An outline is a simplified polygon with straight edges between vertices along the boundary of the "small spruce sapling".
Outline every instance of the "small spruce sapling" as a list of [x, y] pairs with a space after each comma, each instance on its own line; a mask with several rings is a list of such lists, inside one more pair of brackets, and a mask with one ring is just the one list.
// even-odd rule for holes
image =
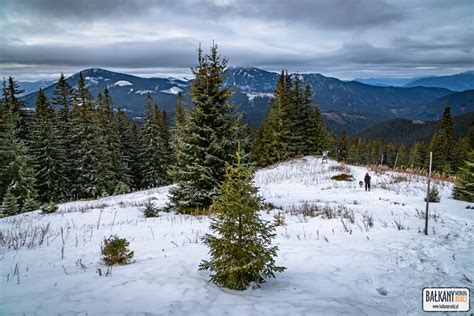
[[[429, 195], [428, 193], [429, 202], [434, 203], [439, 203], [440, 201], [440, 197], [438, 188], [435, 186], [433, 186], [430, 190]], [[426, 196], [424, 200], [426, 203]]]
[[274, 226], [284, 226], [285, 224], [285, 218], [284, 214], [282, 214], [279, 210], [274, 216]]
[[20, 209], [19, 207], [17, 198], [15, 197], [10, 188], [9, 189], [8, 188], [4, 197], [1, 209], [2, 209], [2, 213], [7, 216], [12, 215], [18, 214]]
[[116, 235], [111, 235], [108, 239], [104, 239], [101, 251], [102, 255], [102, 260], [107, 266], [111, 266], [115, 264], [126, 264], [130, 262], [134, 256], [134, 252], [129, 250], [128, 245], [129, 247], [129, 242], [124, 238], [120, 238]]
[[236, 162], [233, 166], [227, 166], [226, 177], [220, 188], [220, 198], [215, 200], [211, 206], [215, 214], [211, 219], [210, 230], [216, 234], [207, 234], [202, 238], [203, 243], [210, 247], [210, 261], [203, 260], [200, 266], [200, 270], [209, 270], [213, 272], [210, 280], [220, 286], [236, 290], [246, 290], [252, 282], [261, 283], [265, 278], [274, 277], [276, 272], [283, 272], [286, 268], [274, 265], [278, 247], [270, 244], [275, 235], [275, 226], [270, 222], [260, 219], [258, 211], [265, 210], [263, 200], [257, 193], [252, 181], [253, 173], [251, 169], [242, 165], [239, 149], [237, 153]]
[[158, 214], [159, 210], [149, 201], [145, 204], [145, 208], [143, 212], [144, 216], [148, 218], [151, 217], [157, 217], [160, 215]]

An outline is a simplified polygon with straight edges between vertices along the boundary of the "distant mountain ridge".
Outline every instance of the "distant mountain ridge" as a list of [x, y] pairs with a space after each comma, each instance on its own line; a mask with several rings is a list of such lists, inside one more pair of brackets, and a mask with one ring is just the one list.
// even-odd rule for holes
[[419, 86], [428, 87], [433, 87], [446, 88], [455, 91], [462, 91], [474, 89], [474, 71], [468, 71], [462, 73], [446, 76], [438, 76], [418, 79], [408, 83], [404, 87], [415, 87]]
[[[94, 97], [106, 87], [109, 89], [115, 108], [122, 108], [132, 116], [140, 116], [143, 111], [146, 96], [149, 92], [154, 99], [154, 101], [168, 111], [173, 107], [177, 93], [188, 89], [188, 83], [182, 80], [171, 78], [143, 78], [131, 75], [114, 72], [98, 68], [90, 68], [82, 71], [87, 86]], [[68, 82], [73, 88], [77, 86], [79, 78], [79, 72], [67, 78]], [[37, 92], [28, 95], [23, 98], [31, 108], [34, 104], [37, 94]], [[49, 98], [53, 98], [53, 92], [56, 87], [56, 82], [43, 90]]]
[[474, 90], [467, 90], [460, 92], [456, 92], [442, 97], [428, 104], [422, 108], [419, 112], [418, 117], [433, 120], [437, 120], [442, 112], [446, 105], [451, 105], [451, 112], [453, 116], [459, 116], [470, 112], [474, 112]]
[[[379, 121], [398, 116], [410, 115], [410, 113], [435, 100], [453, 92], [447, 89], [418, 87], [414, 88], [390, 87], [377, 87], [353, 81], [345, 82], [335, 78], [327, 77], [317, 73], [293, 74], [293, 76], [298, 75], [303, 83], [308, 83], [312, 86], [315, 100], [323, 111], [333, 111], [365, 116], [371, 120]], [[278, 74], [252, 67], [247, 68], [231, 67], [224, 72], [227, 78], [225, 85], [234, 87], [235, 90], [253, 99], [256, 93], [260, 93], [261, 97], [269, 101], [270, 97], [262, 94], [273, 92], [278, 78]]]
[[[384, 143], [402, 143], [409, 146], [418, 141], [428, 142], [439, 127], [438, 121], [432, 121], [412, 120], [401, 118], [397, 118], [374, 125], [356, 133], [353, 137], [360, 137], [366, 140], [380, 139]], [[474, 112], [470, 112], [459, 116], [454, 116], [454, 123], [455, 127], [454, 134], [456, 139], [465, 136], [469, 128], [470, 123], [474, 120]]]
[[56, 79], [41, 79], [43, 80], [33, 81], [19, 81], [17, 82], [20, 90], [24, 90], [25, 91], [18, 96], [22, 96], [39, 91], [40, 88], [46, 88], [58, 80]]
[[362, 83], [370, 85], [379, 86], [386, 86], [401, 87], [415, 80], [429, 77], [431, 76], [422, 76], [424, 77], [406, 78], [387, 78], [379, 77], [381, 78], [376, 77], [372, 78], [357, 78], [352, 80], [352, 81], [356, 81]]
[[[379, 122], [396, 117], [404, 117], [412, 119], [425, 119], [433, 117], [430, 111], [425, 117], [422, 110], [429, 104], [453, 93], [450, 89], [438, 88], [415, 87], [411, 88], [397, 87], [377, 87], [353, 81], [348, 82], [314, 73], [308, 74], [297, 74], [303, 83], [309, 83], [313, 88], [315, 100], [324, 113], [324, 119], [329, 127], [339, 132], [343, 129], [355, 132]], [[140, 117], [143, 113], [146, 94], [150, 93], [157, 104], [173, 117], [176, 94], [181, 91], [185, 97], [185, 101], [190, 107], [190, 86], [192, 81], [188, 81], [171, 78], [144, 78], [110, 71], [98, 68], [93, 68], [82, 71], [92, 95], [96, 97], [98, 92], [108, 87], [116, 108], [122, 108], [132, 117]], [[238, 106], [238, 110], [243, 114], [243, 119], [258, 127], [266, 115], [279, 74], [253, 67], [230, 67], [223, 72], [226, 77], [225, 85], [233, 88], [234, 92], [229, 102]], [[37, 92], [22, 97], [33, 108]], [[73, 87], [77, 85], [79, 73], [70, 76], [67, 80]], [[55, 87], [55, 83], [43, 89], [48, 96], [52, 98]]]

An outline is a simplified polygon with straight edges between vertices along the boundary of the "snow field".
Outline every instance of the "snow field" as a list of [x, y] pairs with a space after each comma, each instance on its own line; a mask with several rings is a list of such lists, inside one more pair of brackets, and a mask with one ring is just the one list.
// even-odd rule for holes
[[[284, 212], [286, 225], [277, 227], [275, 244], [279, 246], [277, 264], [286, 266], [287, 270], [258, 287], [239, 292], [220, 288], [208, 282], [209, 272], [197, 271], [200, 260], [208, 258], [208, 249], [201, 244], [200, 237], [208, 231], [209, 219], [204, 216], [191, 216], [162, 213], [158, 218], [144, 218], [141, 213], [148, 199], [160, 208], [166, 204], [169, 186], [91, 201], [81, 201], [62, 204], [57, 214], [43, 215], [36, 212], [0, 219], [1, 273], [0, 284], [0, 314], [34, 314], [43, 315], [88, 313], [92, 315], [155, 314], [192, 315], [421, 315], [421, 290], [427, 286], [460, 286], [473, 288], [472, 283], [474, 279], [473, 240], [474, 211], [465, 207], [470, 204], [450, 199], [452, 184], [437, 182], [442, 202], [431, 204], [429, 236], [422, 235], [426, 178], [397, 173], [372, 174], [372, 192], [366, 192], [357, 185], [367, 170], [361, 167], [339, 166], [333, 161], [323, 165], [319, 158], [305, 157], [260, 170], [255, 174], [255, 182], [266, 201], [275, 208], [261, 215], [270, 221], [277, 212]], [[106, 269], [100, 262], [100, 245], [102, 240], [112, 234], [127, 238], [135, 255], [133, 264], [112, 267], [112, 275], [104, 276]], [[337, 182], [329, 178], [342, 172], [354, 174], [355, 182]], [[373, 218], [373, 227], [368, 226], [368, 218]]]

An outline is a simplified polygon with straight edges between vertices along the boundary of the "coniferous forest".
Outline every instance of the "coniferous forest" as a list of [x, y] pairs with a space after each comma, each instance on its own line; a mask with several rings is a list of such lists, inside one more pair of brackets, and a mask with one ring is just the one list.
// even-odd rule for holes
[[312, 88], [309, 84], [303, 85], [298, 76], [291, 76], [284, 69], [280, 74], [267, 115], [261, 127], [255, 128], [243, 122], [229, 101], [232, 90], [222, 86], [227, 60], [218, 55], [217, 47], [213, 46], [208, 56], [199, 49], [197, 66], [193, 70], [195, 78], [191, 90], [192, 108], [186, 108], [182, 94], [176, 96], [175, 117], [170, 120], [148, 93], [144, 107], [144, 115], [141, 121], [130, 120], [123, 110], [115, 108], [107, 87], [94, 98], [91, 94], [81, 73], [77, 87], [73, 89], [62, 74], [50, 101], [41, 89], [37, 97], [34, 110], [26, 109], [18, 96], [22, 92], [12, 77], [3, 82], [1, 105], [1, 171], [0, 195], [3, 214], [10, 215], [34, 210], [46, 204], [118, 194], [175, 183], [168, 208], [184, 214], [205, 211], [219, 195], [219, 187], [225, 177], [226, 163], [231, 163], [238, 141], [246, 162], [261, 167], [304, 155], [320, 155], [325, 150], [336, 160], [360, 165], [379, 164], [395, 168], [427, 169], [429, 152], [433, 151], [433, 169], [447, 176], [469, 172], [465, 164], [473, 145], [474, 127], [472, 123], [467, 135], [459, 139], [454, 139], [454, 127], [449, 105], [445, 109], [439, 122], [439, 128], [429, 143], [417, 142], [409, 149], [404, 144], [382, 143], [378, 140], [366, 141], [360, 138], [350, 139], [345, 131], [338, 137], [325, 128], [320, 110], [312, 96]]

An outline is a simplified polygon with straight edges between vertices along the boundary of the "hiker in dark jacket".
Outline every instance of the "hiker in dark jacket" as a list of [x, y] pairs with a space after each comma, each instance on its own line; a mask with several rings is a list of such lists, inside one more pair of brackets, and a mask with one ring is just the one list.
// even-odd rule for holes
[[365, 191], [368, 191], [366, 190], [370, 191], [370, 182], [371, 178], [367, 172], [364, 178], [365, 187]]

